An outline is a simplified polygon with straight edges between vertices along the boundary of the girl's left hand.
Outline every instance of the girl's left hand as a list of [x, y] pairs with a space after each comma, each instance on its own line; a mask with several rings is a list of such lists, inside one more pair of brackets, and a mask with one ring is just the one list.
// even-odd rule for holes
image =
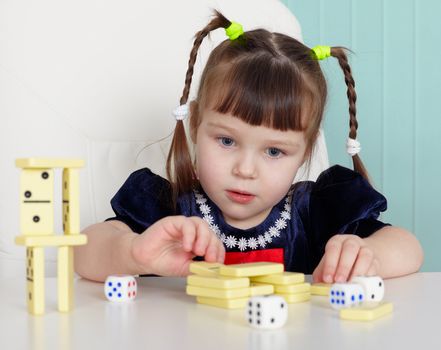
[[330, 238], [327, 243], [325, 248], [325, 252], [320, 262], [313, 273], [313, 282], [319, 282], [332, 283], [336, 282], [341, 283], [349, 280], [351, 277], [360, 275], [369, 276], [376, 275], [379, 268], [379, 262], [375, 257], [373, 250], [369, 247], [363, 239], [358, 236], [349, 234], [339, 234]]

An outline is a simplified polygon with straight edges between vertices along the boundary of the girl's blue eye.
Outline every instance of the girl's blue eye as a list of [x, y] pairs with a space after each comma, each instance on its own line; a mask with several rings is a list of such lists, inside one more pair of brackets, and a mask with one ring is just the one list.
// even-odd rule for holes
[[223, 146], [230, 147], [234, 144], [234, 140], [230, 138], [226, 137], [220, 137], [219, 139]]
[[270, 157], [274, 158], [278, 158], [280, 155], [281, 157], [282, 151], [276, 148], [272, 147], [267, 149], [267, 153]]

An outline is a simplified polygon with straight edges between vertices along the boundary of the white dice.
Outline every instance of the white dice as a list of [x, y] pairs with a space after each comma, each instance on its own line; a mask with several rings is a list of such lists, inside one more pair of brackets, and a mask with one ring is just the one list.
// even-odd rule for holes
[[364, 290], [365, 294], [365, 301], [373, 301], [377, 302], [382, 300], [384, 296], [384, 282], [382, 278], [378, 276], [370, 276], [372, 277], [364, 276], [356, 276], [351, 279], [351, 282], [356, 283], [362, 286]]
[[136, 280], [133, 276], [129, 275], [111, 275], [107, 277], [104, 286], [104, 291], [107, 299], [111, 301], [118, 301], [116, 302], [124, 301], [128, 301], [132, 300], [136, 297], [137, 291], [137, 285]]
[[336, 309], [347, 308], [353, 306], [359, 305], [360, 303], [364, 302], [365, 296], [364, 290], [361, 285], [354, 283], [336, 283], [331, 286], [329, 296], [329, 300], [332, 307]]
[[273, 329], [281, 327], [287, 322], [288, 310], [287, 304], [284, 298], [276, 295], [267, 295], [265, 296], [255, 296], [250, 298], [248, 302], [245, 316], [250, 326], [257, 328]]

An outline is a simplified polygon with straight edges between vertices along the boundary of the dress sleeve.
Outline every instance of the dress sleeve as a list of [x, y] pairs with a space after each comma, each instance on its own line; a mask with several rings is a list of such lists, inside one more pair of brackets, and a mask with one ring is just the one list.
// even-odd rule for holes
[[349, 169], [339, 166], [333, 166], [321, 174], [315, 183], [310, 186], [311, 190], [307, 207], [307, 228], [312, 256], [316, 267], [324, 253], [325, 246], [330, 237], [336, 234], [353, 234], [365, 238], [381, 228], [388, 225], [378, 220], [379, 214], [387, 209], [387, 202], [385, 197], [374, 189], [361, 175]]
[[166, 216], [173, 215], [171, 200], [171, 188], [169, 182], [165, 179], [153, 173], [148, 168], [143, 168], [132, 173], [111, 200], [111, 206], [116, 215], [106, 220], [118, 220], [123, 222], [129, 226], [134, 232], [141, 233], [147, 228], [160, 219]]

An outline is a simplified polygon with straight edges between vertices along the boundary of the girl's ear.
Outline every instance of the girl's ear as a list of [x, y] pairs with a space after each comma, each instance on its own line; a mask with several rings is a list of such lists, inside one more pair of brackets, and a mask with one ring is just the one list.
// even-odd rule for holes
[[191, 101], [190, 104], [190, 119], [189, 124], [191, 141], [195, 144], [196, 144], [197, 136], [197, 130], [200, 123], [199, 118], [199, 106], [197, 101]]

